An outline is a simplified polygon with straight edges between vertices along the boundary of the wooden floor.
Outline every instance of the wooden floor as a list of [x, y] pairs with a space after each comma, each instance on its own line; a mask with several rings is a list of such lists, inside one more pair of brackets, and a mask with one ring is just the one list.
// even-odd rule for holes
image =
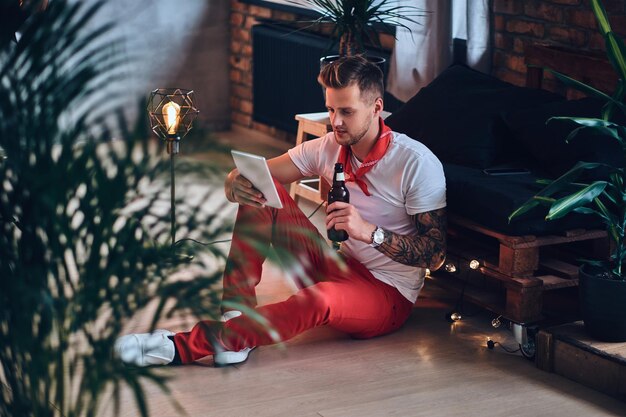
[[[354, 340], [329, 328], [314, 329], [279, 346], [266, 346], [256, 349], [244, 365], [219, 369], [204, 365], [164, 368], [162, 372], [170, 376], [171, 398], [148, 384], [148, 405], [152, 416], [180, 416], [172, 401], [176, 401], [183, 406], [189, 416], [319, 416], [567, 416], [626, 416], [626, 404], [557, 375], [542, 371], [518, 353], [510, 354], [499, 348], [488, 350], [485, 343], [488, 337], [512, 349], [517, 347], [509, 330], [491, 328], [492, 315], [467, 306], [467, 313], [477, 313], [453, 325], [445, 321], [444, 316], [457, 301], [441, 290], [428, 287], [424, 291], [405, 326], [394, 334], [370, 340]], [[260, 303], [266, 303], [283, 299], [293, 291], [279, 271], [269, 265], [258, 288]], [[129, 389], [124, 394], [120, 416], [138, 416], [131, 393]], [[186, 327], [189, 323], [165, 323], [176, 331]], [[112, 405], [106, 405], [99, 415], [113, 416]], [[132, 325], [137, 331], [149, 325], [140, 321]], [[316, 207], [302, 203], [306, 214]]]
[[[267, 346], [256, 349], [245, 364], [221, 369], [199, 365], [163, 369], [170, 376], [171, 399], [154, 387], [148, 387], [148, 402], [152, 416], [179, 416], [171, 402], [173, 398], [181, 404], [190, 416], [447, 416], [608, 416], [626, 415], [626, 404], [559, 376], [539, 370], [529, 361], [518, 354], [509, 354], [497, 347], [492, 351], [484, 347], [488, 336], [510, 348], [516, 347], [508, 330], [492, 328], [489, 324], [492, 316], [482, 313], [451, 325], [444, 320], [444, 315], [451, 307], [445, 295], [432, 288], [423, 294], [406, 325], [394, 334], [366, 341], [353, 340], [329, 328], [314, 329], [280, 346]], [[264, 302], [279, 300], [290, 293], [290, 289], [280, 281], [280, 274], [268, 272], [259, 288]], [[125, 392], [121, 416], [133, 416], [137, 414], [130, 392]], [[110, 407], [101, 416], [112, 416]]]

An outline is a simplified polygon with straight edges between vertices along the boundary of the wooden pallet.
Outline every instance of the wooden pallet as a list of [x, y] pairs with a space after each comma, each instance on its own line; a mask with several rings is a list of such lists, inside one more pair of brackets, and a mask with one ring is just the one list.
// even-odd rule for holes
[[[585, 253], [579, 254], [578, 258], [605, 257], [609, 254], [606, 232], [598, 230], [571, 230], [557, 236], [510, 236], [499, 233], [463, 218], [449, 214], [449, 256], [468, 261], [479, 257], [481, 261], [479, 270], [484, 282], [471, 275], [467, 278], [460, 274], [446, 274], [438, 271], [432, 278], [434, 282], [457, 291], [464, 291], [465, 298], [519, 323], [527, 323], [541, 319], [546, 294], [574, 289], [578, 284], [578, 273], [577, 256], [570, 253], [571, 246], [581, 242], [586, 244]], [[526, 86], [533, 88], [545, 88], [543, 67], [547, 67], [590, 84], [603, 91], [613, 91], [616, 83], [616, 74], [607, 60], [594, 54], [552, 45], [529, 44], [525, 48], [525, 61], [528, 66]]]
[[549, 328], [539, 331], [537, 338], [537, 352], [536, 361], [537, 367], [545, 371], [553, 372], [622, 400], [626, 402], [626, 343], [612, 343], [600, 342], [588, 336], [584, 329], [583, 323], [579, 321]]
[[[448, 233], [448, 262], [454, 263], [457, 271], [453, 273], [446, 272], [444, 268], [430, 276], [430, 280], [440, 286], [463, 294], [463, 298], [520, 324], [535, 322], [542, 318], [544, 292], [574, 287], [578, 285], [578, 266], [575, 260], [577, 247], [571, 247], [574, 243], [584, 242], [586, 255], [604, 256], [608, 251], [606, 232], [599, 230], [570, 230], [561, 235], [539, 236], [510, 236], [492, 230], [459, 216], [450, 215]], [[474, 271], [470, 271], [468, 265], [471, 260], [479, 260], [480, 266]]]

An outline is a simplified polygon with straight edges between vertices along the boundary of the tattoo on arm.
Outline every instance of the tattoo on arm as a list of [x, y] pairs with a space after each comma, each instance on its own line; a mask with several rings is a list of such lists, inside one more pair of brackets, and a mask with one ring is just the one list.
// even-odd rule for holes
[[403, 264], [435, 270], [443, 264], [446, 254], [446, 231], [447, 225], [445, 208], [439, 209], [417, 214], [412, 217], [416, 228], [416, 232], [406, 235], [400, 235], [385, 230], [385, 240], [377, 249], [388, 256], [395, 261]]

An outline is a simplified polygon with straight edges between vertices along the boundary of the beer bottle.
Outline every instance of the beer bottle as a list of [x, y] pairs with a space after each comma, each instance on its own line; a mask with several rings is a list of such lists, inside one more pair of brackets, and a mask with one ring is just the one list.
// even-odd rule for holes
[[[349, 203], [349, 192], [345, 184], [345, 178], [343, 170], [343, 163], [336, 163], [334, 171], [333, 183], [328, 193], [328, 198], [327, 200], [329, 205], [334, 202], [339, 201]], [[348, 233], [344, 230], [337, 230], [333, 227], [327, 230], [328, 239], [334, 242], [341, 242], [348, 239]]]

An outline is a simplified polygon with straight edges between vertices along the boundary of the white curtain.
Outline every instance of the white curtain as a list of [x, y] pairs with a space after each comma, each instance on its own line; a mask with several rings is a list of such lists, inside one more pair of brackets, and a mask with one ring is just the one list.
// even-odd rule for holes
[[466, 39], [467, 43], [466, 63], [471, 67], [484, 72], [490, 72], [489, 29], [489, 0], [404, 0], [404, 4], [415, 6], [427, 12], [427, 16], [415, 18], [420, 24], [409, 24], [410, 30], [398, 27], [396, 31], [397, 38], [391, 60], [386, 90], [400, 100], [407, 101], [422, 87], [426, 85], [453, 62], [452, 48], [453, 38]]

